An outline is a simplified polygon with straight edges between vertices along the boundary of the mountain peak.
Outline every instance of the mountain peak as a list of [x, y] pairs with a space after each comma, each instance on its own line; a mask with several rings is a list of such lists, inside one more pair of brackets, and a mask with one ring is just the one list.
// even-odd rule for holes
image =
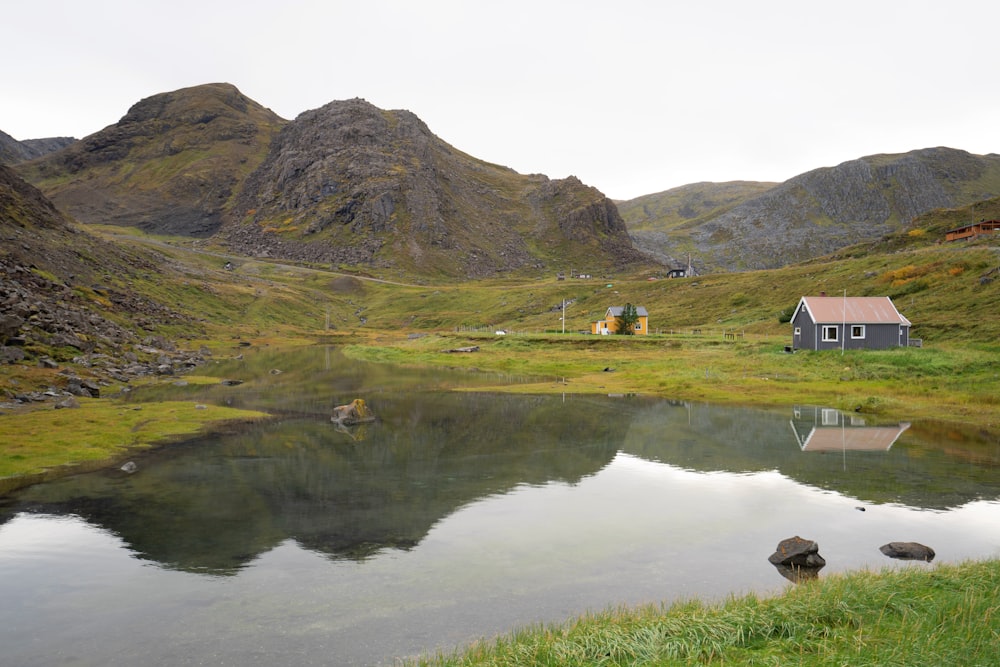
[[244, 95], [233, 85], [219, 82], [153, 95], [134, 104], [120, 121], [56, 153], [27, 164], [22, 171], [29, 180], [38, 184], [57, 205], [83, 222], [124, 224], [165, 233], [207, 236], [220, 226], [223, 214], [236, 186], [261, 162], [273, 137], [286, 121]]

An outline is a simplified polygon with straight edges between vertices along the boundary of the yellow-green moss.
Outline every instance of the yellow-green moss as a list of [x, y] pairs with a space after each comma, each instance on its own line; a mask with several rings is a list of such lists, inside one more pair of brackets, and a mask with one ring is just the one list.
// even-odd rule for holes
[[54, 409], [50, 408], [0, 415], [0, 432], [4, 433], [4, 443], [0, 450], [0, 479], [42, 473], [51, 468], [113, 461], [131, 449], [148, 447], [153, 444], [196, 434], [211, 424], [236, 420], [251, 420], [265, 418], [265, 413], [187, 402], [169, 402], [130, 404], [104, 399], [77, 399], [80, 408]]

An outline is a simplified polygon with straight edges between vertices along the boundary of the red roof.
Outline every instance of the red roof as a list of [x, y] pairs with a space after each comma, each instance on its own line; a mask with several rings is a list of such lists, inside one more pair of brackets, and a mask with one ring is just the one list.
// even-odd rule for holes
[[799, 308], [805, 307], [810, 314], [814, 323], [836, 324], [845, 322], [855, 324], [892, 324], [911, 325], [910, 321], [899, 313], [889, 297], [824, 297], [808, 296], [801, 299]]

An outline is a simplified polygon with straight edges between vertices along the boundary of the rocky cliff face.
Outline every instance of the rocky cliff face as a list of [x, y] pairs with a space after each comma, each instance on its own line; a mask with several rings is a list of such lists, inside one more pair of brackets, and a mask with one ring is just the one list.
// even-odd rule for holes
[[[957, 207], [1000, 195], [1000, 155], [979, 156], [948, 148], [932, 148], [899, 155], [877, 155], [846, 162], [835, 167], [813, 170], [747, 198], [726, 210], [700, 218], [695, 225], [682, 229], [661, 228], [657, 250], [666, 255], [694, 254], [703, 270], [724, 271], [775, 268], [825, 254], [858, 241], [878, 238], [909, 223], [915, 217], [932, 209]], [[649, 220], [633, 215], [628, 221], [633, 225], [656, 229]]]
[[299, 116], [282, 130], [260, 168], [246, 180], [223, 234], [237, 252], [387, 268], [409, 273], [479, 277], [533, 266], [540, 267], [575, 261], [601, 266], [637, 259], [615, 206], [599, 192], [572, 178], [553, 182], [543, 176], [527, 176], [468, 156], [435, 136], [419, 118], [407, 111], [383, 111], [361, 99], [334, 102]]
[[130, 225], [161, 233], [208, 236], [218, 228], [233, 192], [263, 158], [273, 135], [284, 121], [228, 84], [211, 84], [153, 96], [136, 103], [120, 121], [58, 152], [20, 166], [18, 170], [45, 192], [59, 207], [82, 222]]

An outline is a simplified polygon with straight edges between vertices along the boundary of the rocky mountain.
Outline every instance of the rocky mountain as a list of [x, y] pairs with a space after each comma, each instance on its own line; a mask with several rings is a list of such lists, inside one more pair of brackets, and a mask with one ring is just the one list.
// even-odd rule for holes
[[465, 154], [436, 137], [418, 117], [407, 111], [383, 111], [360, 99], [334, 102], [301, 115], [281, 130], [263, 164], [246, 181], [222, 234], [239, 253], [302, 257], [313, 261], [367, 265], [426, 275], [481, 277], [528, 267], [607, 267], [619, 262], [639, 262], [615, 205], [602, 194], [572, 178], [554, 181], [540, 175], [526, 176]]
[[77, 140], [71, 137], [57, 137], [19, 141], [0, 130], [0, 165], [12, 165], [37, 158], [64, 148]]
[[336, 101], [286, 122], [227, 84], [213, 84], [161, 94], [138, 102], [119, 122], [59, 152], [18, 167], [27, 179], [40, 187], [58, 206], [83, 222], [133, 225], [154, 233], [211, 236], [237, 253], [384, 269], [401, 274], [476, 277], [523, 269], [567, 270], [573, 267], [593, 271], [645, 261], [633, 247], [615, 205], [598, 191], [572, 178], [554, 181], [539, 175], [526, 175], [470, 157], [439, 139], [412, 112], [381, 110], [362, 100]]
[[698, 183], [617, 204], [573, 177], [554, 181], [543, 175], [524, 175], [463, 153], [438, 137], [411, 111], [378, 109], [362, 99], [335, 101], [287, 121], [245, 96], [232, 85], [219, 83], [188, 88], [140, 100], [116, 125], [16, 167], [65, 212], [84, 222], [130, 225], [161, 234], [205, 237], [237, 254], [297, 260], [375, 271], [386, 276], [477, 278], [520, 271], [553, 272], [577, 270], [590, 273], [659, 263], [674, 268], [692, 263], [698, 272], [772, 268], [798, 262], [903, 228], [916, 216], [935, 208], [953, 208], [1000, 195], [1000, 155], [975, 155], [949, 148], [931, 148], [903, 154], [870, 156], [802, 174], [783, 183]]
[[134, 104], [120, 121], [60, 151], [17, 167], [27, 180], [38, 185], [55, 204], [82, 222], [130, 225], [155, 233], [208, 236], [218, 229], [234, 195], [245, 178], [264, 158], [272, 138], [285, 122], [279, 116], [246, 97], [230, 84], [211, 84], [153, 96]]
[[[621, 204], [624, 216], [637, 245], [679, 266], [688, 252], [693, 256], [695, 266], [704, 271], [735, 271], [779, 267], [835, 251], [857, 241], [875, 239], [908, 225], [913, 218], [933, 209], [959, 207], [1000, 195], [1000, 154], [980, 156], [949, 148], [932, 148], [901, 154], [868, 156], [833, 167], [812, 170], [770, 188], [763, 184], [717, 184], [691, 189], [691, 185], [654, 196], [654, 201], [680, 201], [680, 205], [656, 209], [646, 197]], [[684, 210], [692, 216], [683, 223], [679, 211]]]
[[[647, 195], [630, 200], [616, 202], [636, 247], [666, 265], [678, 268], [687, 263], [686, 253], [696, 250], [690, 240], [690, 232], [697, 229], [701, 224], [730, 210], [739, 204], [774, 187], [776, 183], [736, 181], [722, 183], [702, 182], [686, 185], [663, 192]], [[669, 247], [673, 255], [665, 252]]]

